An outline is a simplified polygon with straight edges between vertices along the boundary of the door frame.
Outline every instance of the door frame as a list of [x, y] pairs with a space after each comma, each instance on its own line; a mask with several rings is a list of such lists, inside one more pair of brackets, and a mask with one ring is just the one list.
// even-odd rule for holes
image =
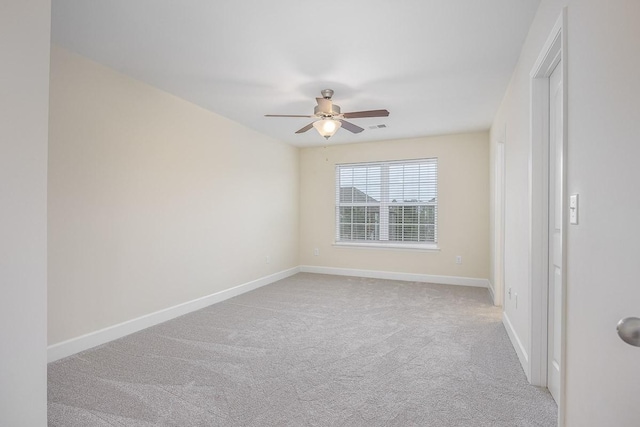
[[547, 334], [549, 285], [548, 278], [549, 242], [548, 228], [549, 224], [549, 97], [549, 76], [560, 62], [563, 84], [562, 117], [563, 151], [561, 185], [563, 194], [562, 205], [563, 218], [562, 231], [563, 250], [562, 259], [562, 300], [560, 311], [561, 370], [558, 424], [564, 426], [564, 414], [566, 366], [566, 259], [567, 207], [567, 123], [568, 113], [567, 90], [568, 86], [567, 73], [567, 37], [566, 33], [567, 11], [564, 7], [530, 73], [531, 85], [531, 138], [529, 162], [530, 225], [529, 229], [530, 245], [529, 256], [530, 328], [530, 354], [529, 363], [530, 383], [539, 386], [547, 387], [548, 332]]
[[494, 237], [493, 282], [493, 289], [490, 287], [492, 293], [493, 301], [495, 306], [503, 306], [505, 298], [504, 273], [505, 222], [505, 198], [506, 154], [506, 124], [498, 137], [495, 147], [494, 160], [494, 230]]

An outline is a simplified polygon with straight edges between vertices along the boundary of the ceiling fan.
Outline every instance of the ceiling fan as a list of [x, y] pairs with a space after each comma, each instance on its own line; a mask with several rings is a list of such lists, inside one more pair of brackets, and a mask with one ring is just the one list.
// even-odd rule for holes
[[314, 115], [265, 115], [265, 117], [294, 117], [315, 118], [318, 119], [295, 132], [296, 133], [303, 133], [314, 127], [324, 138], [329, 139], [341, 127], [353, 133], [360, 133], [365, 129], [343, 119], [367, 118], [372, 117], [385, 117], [389, 116], [389, 111], [385, 109], [342, 113], [339, 106], [332, 103], [331, 99], [334, 93], [332, 89], [325, 89], [321, 91], [322, 98], [316, 98], [317, 105], [314, 109]]

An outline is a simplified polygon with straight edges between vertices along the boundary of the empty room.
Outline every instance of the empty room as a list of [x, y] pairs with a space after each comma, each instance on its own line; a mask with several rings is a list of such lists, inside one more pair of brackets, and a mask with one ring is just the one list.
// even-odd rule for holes
[[0, 111], [0, 426], [636, 426], [640, 417], [640, 263], [636, 262], [640, 203], [634, 190], [640, 179], [640, 80], [640, 3], [635, 0], [457, 0], [262, 2], [26, 0], [5, 2], [0, 9]]

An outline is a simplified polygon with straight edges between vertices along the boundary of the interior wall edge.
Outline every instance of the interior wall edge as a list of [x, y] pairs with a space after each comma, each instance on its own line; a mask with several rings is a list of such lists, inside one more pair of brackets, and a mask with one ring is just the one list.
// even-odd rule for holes
[[0, 426], [44, 426], [47, 422], [47, 375], [46, 362], [47, 302], [47, 195], [48, 115], [51, 6], [51, 0], [3, 1], [0, 6], [0, 52], [2, 63], [0, 70], [0, 344]]
[[489, 291], [493, 305], [499, 306], [501, 305], [496, 303], [495, 286], [492, 281], [491, 279], [487, 279], [487, 287]]

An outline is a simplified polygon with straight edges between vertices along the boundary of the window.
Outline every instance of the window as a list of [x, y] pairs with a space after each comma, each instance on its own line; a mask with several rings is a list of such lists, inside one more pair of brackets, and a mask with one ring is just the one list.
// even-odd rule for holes
[[437, 158], [414, 160], [336, 165], [336, 243], [379, 244], [396, 246], [433, 248], [437, 242]]

